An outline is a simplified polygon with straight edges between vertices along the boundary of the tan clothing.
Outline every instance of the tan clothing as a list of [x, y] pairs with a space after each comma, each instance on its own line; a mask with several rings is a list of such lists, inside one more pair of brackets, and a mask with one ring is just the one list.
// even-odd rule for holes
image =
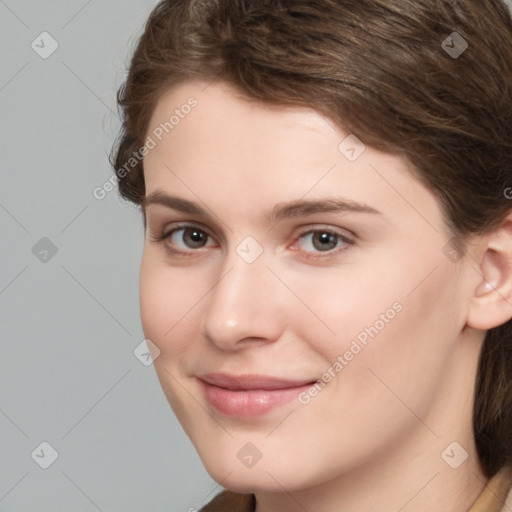
[[[490, 479], [483, 491], [468, 512], [512, 512], [512, 468], [504, 468]], [[223, 491], [218, 495], [204, 507], [199, 512], [255, 512], [255, 498], [253, 494], [239, 494], [228, 491]]]

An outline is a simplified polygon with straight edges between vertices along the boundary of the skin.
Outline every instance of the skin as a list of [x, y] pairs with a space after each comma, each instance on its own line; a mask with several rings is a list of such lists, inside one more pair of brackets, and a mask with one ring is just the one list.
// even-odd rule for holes
[[[152, 114], [149, 133], [192, 96], [199, 102], [143, 159], [147, 197], [157, 192], [191, 200], [209, 211], [208, 219], [157, 204], [145, 205], [146, 237], [140, 273], [141, 317], [145, 336], [154, 343], [154, 365], [166, 398], [213, 479], [232, 491], [257, 494], [257, 512], [313, 510], [319, 512], [380, 511], [384, 510], [461, 512], [470, 508], [486, 483], [477, 461], [471, 423], [477, 362], [486, 329], [508, 320], [511, 310], [492, 296], [499, 284], [506, 299], [509, 295], [509, 265], [488, 256], [490, 242], [505, 238], [480, 238], [471, 245], [468, 257], [453, 262], [443, 251], [451, 236], [444, 223], [437, 198], [412, 176], [404, 159], [368, 148], [352, 163], [337, 149], [348, 133], [312, 109], [275, 107], [247, 100], [225, 83], [188, 81], [163, 94]], [[403, 307], [306, 405], [295, 400], [257, 418], [232, 418], [217, 412], [205, 399], [197, 376], [207, 372], [268, 375], [289, 379], [318, 379], [349, 349], [354, 338], [398, 302]], [[353, 212], [320, 212], [270, 223], [266, 213], [279, 203], [302, 199], [324, 199], [330, 196], [359, 202], [378, 210], [380, 214]], [[247, 263], [235, 250], [248, 235], [254, 238], [264, 251], [253, 263]], [[176, 223], [189, 223], [206, 234], [204, 246], [197, 247], [183, 229], [158, 242], [156, 237], [179, 227]], [[244, 466], [236, 454], [248, 441], [257, 447], [263, 457], [252, 467]], [[351, 239], [352, 245], [335, 236], [333, 250], [314, 244], [312, 234], [327, 229]], [[453, 441], [461, 446], [451, 453], [455, 462], [469, 455], [455, 470], [440, 456]]]

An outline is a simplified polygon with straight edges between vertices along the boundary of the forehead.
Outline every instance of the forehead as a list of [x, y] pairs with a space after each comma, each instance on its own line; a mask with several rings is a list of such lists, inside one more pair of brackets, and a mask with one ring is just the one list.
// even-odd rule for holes
[[[157, 143], [144, 160], [145, 177], [147, 194], [163, 189], [193, 200], [203, 198], [220, 207], [221, 199], [228, 200], [234, 211], [245, 211], [249, 208], [266, 210], [281, 201], [290, 201], [305, 197], [309, 199], [336, 196], [367, 204], [393, 217], [415, 219], [433, 226], [440, 224], [440, 212], [436, 198], [409, 172], [407, 162], [398, 156], [386, 154], [362, 145], [349, 133], [311, 108], [274, 106], [243, 98], [235, 89], [224, 83], [185, 82], [170, 90], [160, 98], [151, 117], [148, 134]], [[347, 153], [347, 144], [356, 151]]]
[[[224, 82], [207, 83], [191, 81], [178, 85], [161, 97], [155, 108], [150, 121], [150, 132], [164, 127], [163, 139], [168, 147], [180, 147], [181, 152], [212, 160], [217, 156], [225, 159], [228, 155], [239, 156], [237, 152], [246, 155], [246, 159], [256, 163], [270, 158], [292, 160], [307, 156], [309, 161], [313, 156], [311, 148], [317, 149], [323, 141], [325, 148], [332, 147], [332, 141], [325, 138], [328, 133], [337, 140], [341, 134], [333, 124], [313, 109], [293, 106], [272, 105], [243, 97], [236, 89]], [[323, 155], [317, 154], [318, 160], [324, 160]], [[191, 103], [196, 105], [191, 108], [186, 107]], [[169, 126], [169, 121], [173, 117], [172, 122], [173, 126]]]

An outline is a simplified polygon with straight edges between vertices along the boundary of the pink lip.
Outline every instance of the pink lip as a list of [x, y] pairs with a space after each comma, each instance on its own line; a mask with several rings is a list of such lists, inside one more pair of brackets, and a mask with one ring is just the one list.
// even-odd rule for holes
[[309, 388], [316, 381], [312, 380], [292, 381], [267, 376], [251, 375], [233, 376], [220, 373], [208, 373], [199, 377], [208, 403], [220, 412], [228, 416], [243, 417], [252, 417], [264, 414], [279, 406], [289, 402], [296, 398], [298, 394]]

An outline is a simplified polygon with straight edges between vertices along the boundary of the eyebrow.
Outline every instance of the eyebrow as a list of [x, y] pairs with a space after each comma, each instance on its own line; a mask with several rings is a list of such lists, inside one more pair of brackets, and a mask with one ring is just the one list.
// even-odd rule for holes
[[[287, 219], [310, 215], [316, 213], [350, 213], [348, 212], [382, 215], [382, 213], [374, 208], [358, 202], [341, 198], [326, 198], [317, 200], [299, 200], [288, 202], [283, 202], [276, 204], [272, 210], [266, 212], [266, 217], [270, 223], [276, 223], [282, 220]], [[165, 194], [159, 191], [157, 191], [146, 196], [141, 203], [142, 210], [144, 214], [148, 206], [153, 205], [161, 205], [181, 212], [206, 218], [212, 217], [207, 210], [198, 204], [182, 198]]]

